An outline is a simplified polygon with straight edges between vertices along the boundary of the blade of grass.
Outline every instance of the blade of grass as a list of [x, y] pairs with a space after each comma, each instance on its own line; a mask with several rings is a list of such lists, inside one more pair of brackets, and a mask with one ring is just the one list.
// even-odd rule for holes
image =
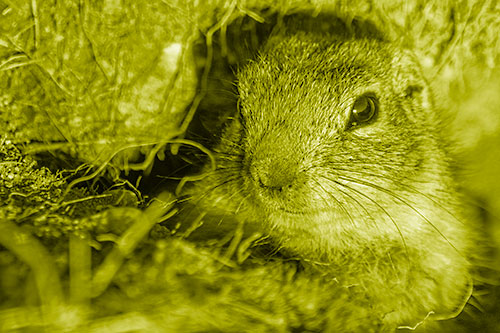
[[80, 307], [84, 310], [83, 313], [89, 313], [85, 310], [89, 309], [91, 270], [91, 252], [89, 243], [87, 237], [83, 238], [73, 235], [71, 235], [69, 243], [69, 257], [70, 279], [70, 299], [71, 303]]
[[96, 297], [103, 293], [111, 282], [116, 273], [121, 266], [126, 257], [130, 255], [139, 243], [146, 235], [150, 230], [172, 206], [176, 200], [172, 194], [168, 193], [163, 193], [142, 213], [137, 216], [134, 224], [127, 229], [117, 242], [114, 248], [107, 256], [104, 261], [97, 270], [92, 281], [92, 297]]
[[0, 220], [0, 244], [11, 251], [31, 268], [34, 273], [42, 310], [44, 315], [44, 319], [48, 322], [52, 322], [57, 314], [57, 310], [63, 305], [63, 295], [59, 278], [55, 264], [47, 250], [35, 237], [12, 222], [5, 220]]

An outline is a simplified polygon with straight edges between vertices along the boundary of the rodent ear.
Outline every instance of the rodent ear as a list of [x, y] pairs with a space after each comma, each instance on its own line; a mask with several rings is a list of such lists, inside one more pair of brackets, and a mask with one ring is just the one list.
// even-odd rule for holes
[[425, 79], [420, 65], [413, 53], [407, 50], [399, 50], [393, 59], [393, 66], [396, 70], [395, 85], [397, 88], [399, 94], [402, 98], [415, 107], [418, 107], [425, 110], [433, 110], [433, 104], [432, 97], [429, 86]]
[[404, 92], [406, 98], [414, 98], [421, 94], [424, 88], [423, 89], [422, 85], [415, 84], [411, 84], [407, 86]]

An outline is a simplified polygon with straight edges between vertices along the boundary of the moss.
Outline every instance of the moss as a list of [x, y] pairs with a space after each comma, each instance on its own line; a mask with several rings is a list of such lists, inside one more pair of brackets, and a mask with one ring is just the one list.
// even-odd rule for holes
[[34, 235], [45, 238], [58, 238], [72, 234], [81, 234], [95, 230], [103, 220], [94, 218], [94, 215], [110, 207], [128, 205], [137, 206], [137, 199], [131, 191], [117, 190], [98, 195], [92, 195], [87, 188], [76, 188], [66, 191], [68, 185], [61, 173], [54, 174], [45, 167], [38, 167], [36, 160], [29, 156], [24, 155], [9, 141], [4, 139], [0, 149], [2, 160], [0, 164], [0, 219], [5, 220], [11, 220], [25, 227], [29, 227]]

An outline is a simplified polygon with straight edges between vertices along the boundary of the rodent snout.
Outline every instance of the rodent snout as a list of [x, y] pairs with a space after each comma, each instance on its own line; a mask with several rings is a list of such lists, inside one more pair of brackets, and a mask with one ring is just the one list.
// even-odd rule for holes
[[275, 167], [274, 170], [262, 170], [254, 167], [255, 172], [251, 172], [253, 177], [256, 181], [260, 187], [265, 188], [272, 190], [276, 190], [280, 191], [286, 187], [290, 187], [294, 181], [295, 177], [293, 174], [288, 173], [284, 170], [277, 171]]
[[292, 187], [297, 177], [298, 169], [298, 162], [291, 156], [270, 156], [270, 154], [263, 154], [266, 156], [258, 156], [262, 154], [256, 154], [250, 164], [250, 171], [251, 177], [256, 184], [261, 188], [280, 192], [284, 189]]

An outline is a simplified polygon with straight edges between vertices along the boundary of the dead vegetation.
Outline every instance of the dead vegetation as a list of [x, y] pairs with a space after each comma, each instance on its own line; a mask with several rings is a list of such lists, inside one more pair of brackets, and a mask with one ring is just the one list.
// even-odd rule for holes
[[[329, 299], [324, 296], [321, 279], [298, 275], [292, 262], [268, 261], [250, 255], [257, 239], [241, 239], [236, 232], [223, 241], [196, 245], [158, 224], [175, 214], [174, 195], [167, 194], [149, 199], [123, 176], [132, 171], [151, 172], [153, 159], [176, 153], [180, 143], [203, 148], [182, 138], [202, 95], [197, 93], [207, 80], [200, 64], [213, 59], [196, 59], [191, 46], [204, 35], [209, 50], [216, 31], [224, 33], [227, 25], [245, 14], [260, 21], [260, 10], [290, 12], [305, 8], [340, 11], [370, 18], [387, 29], [390, 38], [414, 50], [438, 93], [438, 105], [455, 113], [449, 129], [459, 143], [458, 157], [473, 169], [464, 180], [464, 186], [487, 202], [489, 211], [500, 213], [500, 197], [492, 191], [500, 182], [495, 170], [500, 152], [496, 144], [500, 134], [499, 65], [500, 6], [495, 0], [447, 1], [316, 1], [178, 1], [0, 0], [0, 174], [0, 331], [200, 331], [288, 331], [292, 328], [318, 332], [323, 326]], [[491, 232], [499, 234], [500, 226], [491, 225]], [[57, 167], [51, 166], [50, 158], [58, 160]], [[494, 328], [493, 321], [482, 328]]]

